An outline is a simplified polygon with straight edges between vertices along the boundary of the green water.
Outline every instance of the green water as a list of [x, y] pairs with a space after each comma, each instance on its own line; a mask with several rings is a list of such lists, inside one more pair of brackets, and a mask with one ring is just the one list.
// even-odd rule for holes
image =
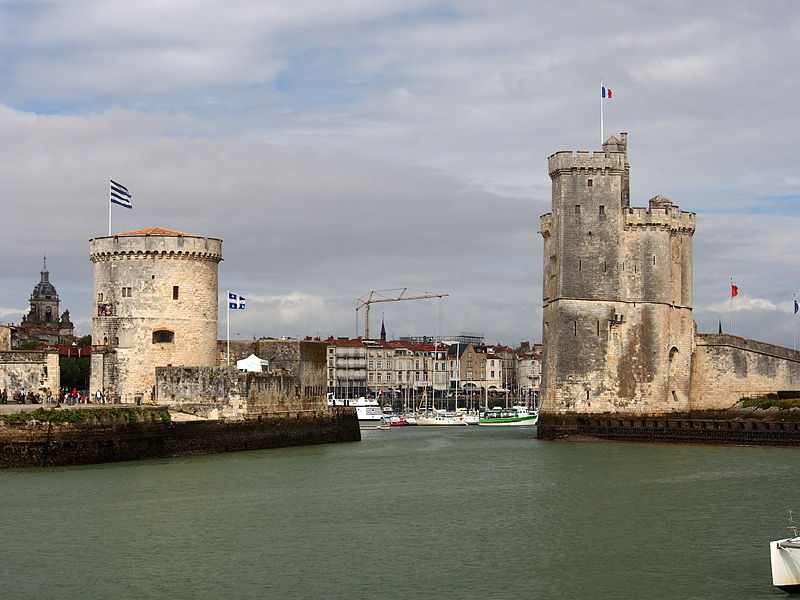
[[356, 443], [84, 467], [0, 472], [0, 598], [55, 598], [311, 598], [342, 599], [379, 598], [710, 599], [787, 597], [771, 586], [767, 542], [783, 536], [788, 508], [800, 509], [796, 488], [800, 450], [676, 445], [600, 444], [538, 442], [529, 428], [418, 428], [364, 432], [364, 441]]

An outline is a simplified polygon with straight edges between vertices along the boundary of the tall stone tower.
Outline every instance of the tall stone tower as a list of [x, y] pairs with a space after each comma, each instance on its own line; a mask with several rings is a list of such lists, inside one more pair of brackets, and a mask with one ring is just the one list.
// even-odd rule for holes
[[94, 266], [94, 289], [93, 344], [105, 344], [106, 351], [92, 353], [91, 391], [104, 390], [120, 402], [152, 402], [155, 382], [155, 368], [159, 366], [213, 366], [217, 364], [218, 263], [222, 260], [222, 243], [219, 239], [199, 236], [158, 228], [154, 228], [90, 239], [90, 259]]
[[599, 151], [558, 152], [549, 157], [549, 173], [552, 180], [552, 212], [541, 216], [541, 233], [544, 237], [543, 328], [544, 353], [539, 435], [547, 438], [554, 428], [568, 427], [571, 418], [592, 413], [642, 414], [660, 410], [673, 411], [688, 408], [694, 329], [692, 310], [692, 237], [695, 227], [695, 214], [682, 211], [661, 195], [651, 199], [647, 208], [630, 207], [629, 166], [627, 158], [627, 135], [623, 132], [621, 139], [611, 136]]

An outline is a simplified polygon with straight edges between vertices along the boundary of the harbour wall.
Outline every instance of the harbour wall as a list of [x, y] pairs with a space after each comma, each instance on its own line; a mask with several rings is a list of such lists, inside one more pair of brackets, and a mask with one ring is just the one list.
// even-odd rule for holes
[[166, 409], [140, 408], [91, 410], [92, 415], [82, 422], [45, 422], [32, 420], [18, 423], [0, 422], [0, 468], [43, 467], [89, 464], [159, 458], [176, 457], [361, 440], [356, 411], [348, 407], [260, 415], [256, 418], [236, 420], [203, 420], [184, 422], [172, 422]]
[[691, 379], [691, 410], [725, 409], [732, 406], [744, 397], [763, 397], [770, 393], [792, 390], [800, 391], [800, 352], [779, 346], [726, 334], [699, 334], [695, 336], [696, 344], [692, 358]]
[[647, 442], [669, 442], [787, 446], [800, 446], [800, 410], [781, 410], [773, 409], [761, 410], [734, 409], [725, 411], [708, 410], [679, 413], [634, 416], [616, 413], [577, 414], [565, 415], [541, 415], [538, 424], [537, 438], [547, 440], [601, 440]]

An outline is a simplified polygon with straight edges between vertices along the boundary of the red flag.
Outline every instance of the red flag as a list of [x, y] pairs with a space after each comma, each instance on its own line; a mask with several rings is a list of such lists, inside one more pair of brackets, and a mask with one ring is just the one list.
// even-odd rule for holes
[[735, 285], [731, 285], [731, 298], [738, 296], [738, 286]]

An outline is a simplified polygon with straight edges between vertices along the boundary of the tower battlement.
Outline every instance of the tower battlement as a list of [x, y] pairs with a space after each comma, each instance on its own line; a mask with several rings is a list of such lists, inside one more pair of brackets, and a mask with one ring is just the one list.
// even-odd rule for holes
[[607, 152], [603, 151], [579, 151], [575, 152], [569, 151], [559, 151], [548, 157], [548, 168], [550, 176], [561, 171], [582, 170], [598, 171], [607, 169], [624, 171], [626, 164], [626, 153], [622, 151]]
[[628, 230], [639, 227], [648, 227], [664, 229], [674, 232], [691, 233], [695, 232], [696, 218], [695, 213], [682, 211], [675, 205], [663, 208], [627, 207], [623, 210], [624, 220], [624, 228]]

